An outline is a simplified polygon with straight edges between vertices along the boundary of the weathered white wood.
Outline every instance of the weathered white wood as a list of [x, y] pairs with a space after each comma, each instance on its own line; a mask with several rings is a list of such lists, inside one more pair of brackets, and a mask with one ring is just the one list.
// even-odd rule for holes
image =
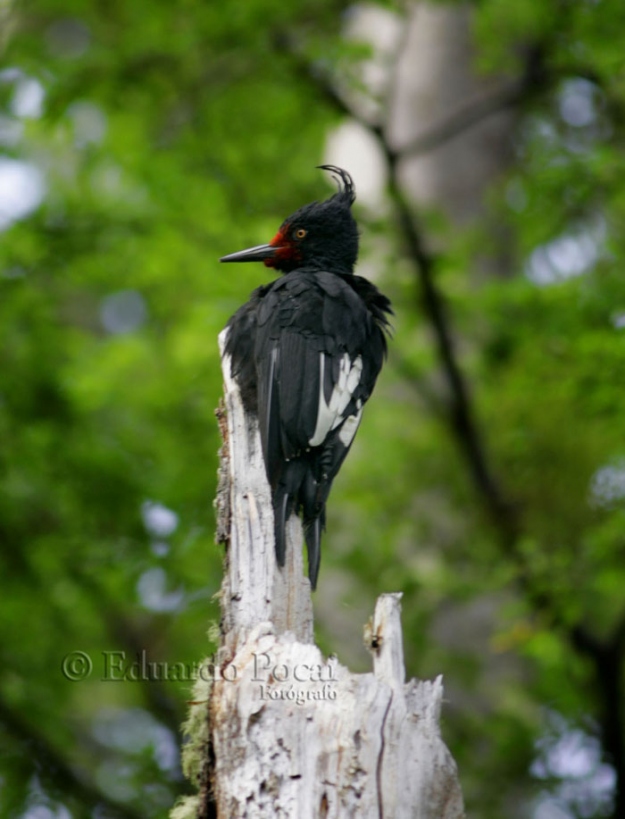
[[383, 594], [378, 599], [371, 629], [367, 633], [374, 658], [374, 674], [379, 681], [387, 684], [393, 690], [393, 701], [385, 722], [385, 751], [382, 758], [382, 790], [385, 816], [427, 819], [438, 817], [455, 817], [463, 815], [463, 804], [455, 764], [440, 735], [439, 722], [443, 693], [442, 676], [437, 677], [434, 682], [412, 680], [406, 685], [401, 626], [401, 594]]
[[238, 388], [230, 376], [229, 360], [224, 359], [227, 417], [220, 420], [226, 437], [222, 458], [222, 483], [218, 498], [221, 538], [226, 542], [228, 557], [222, 592], [222, 640], [216, 664], [220, 672], [212, 687], [209, 706], [210, 778], [218, 816], [226, 819], [289, 817], [296, 819], [363, 817], [384, 817], [396, 819], [459, 819], [465, 815], [455, 764], [441, 738], [438, 724], [443, 690], [441, 678], [431, 682], [405, 681], [399, 594], [381, 595], [364, 637], [373, 655], [373, 673], [352, 674], [334, 658], [326, 659], [312, 642], [312, 612], [309, 581], [303, 577], [301, 524], [293, 517], [289, 523], [286, 568], [280, 572], [274, 554], [271, 504], [256, 422], [244, 415]]

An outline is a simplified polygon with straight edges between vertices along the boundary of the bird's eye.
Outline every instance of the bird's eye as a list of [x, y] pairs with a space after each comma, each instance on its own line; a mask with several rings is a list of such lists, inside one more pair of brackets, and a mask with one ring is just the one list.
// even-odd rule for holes
[[307, 234], [306, 230], [302, 228], [295, 230], [295, 238], [299, 239], [303, 239]]

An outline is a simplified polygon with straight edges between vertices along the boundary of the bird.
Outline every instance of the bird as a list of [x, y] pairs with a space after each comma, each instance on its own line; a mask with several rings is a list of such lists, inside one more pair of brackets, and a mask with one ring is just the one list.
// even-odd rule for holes
[[265, 468], [272, 495], [276, 561], [281, 568], [286, 562], [286, 524], [292, 514], [301, 514], [308, 556], [308, 573], [312, 591], [317, 585], [321, 554], [321, 534], [326, 522], [326, 504], [333, 482], [353, 442], [361, 420], [364, 405], [370, 397], [386, 356], [392, 309], [390, 301], [372, 282], [354, 273], [359, 247], [359, 231], [351, 209], [356, 197], [352, 175], [335, 165], [317, 166], [333, 176], [338, 189], [330, 198], [305, 205], [286, 218], [270, 242], [221, 257], [220, 262], [259, 262], [283, 275], [257, 288], [246, 303], [228, 320], [224, 355], [230, 356], [231, 373], [239, 388], [244, 410], [258, 419]]

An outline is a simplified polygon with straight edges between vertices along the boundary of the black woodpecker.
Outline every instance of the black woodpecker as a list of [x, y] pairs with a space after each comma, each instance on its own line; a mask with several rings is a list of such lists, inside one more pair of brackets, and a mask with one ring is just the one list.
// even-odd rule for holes
[[305, 205], [285, 220], [271, 242], [222, 257], [221, 262], [261, 262], [285, 275], [257, 289], [229, 321], [225, 352], [231, 356], [232, 374], [240, 388], [245, 410], [258, 417], [265, 465], [273, 497], [277, 564], [285, 566], [285, 525], [291, 514], [302, 512], [311, 586], [315, 589], [319, 570], [321, 530], [325, 528], [325, 506], [333, 482], [349, 450], [361, 420], [363, 406], [371, 395], [387, 351], [385, 334], [389, 329], [390, 302], [371, 282], [353, 273], [358, 253], [358, 228], [350, 209], [356, 197], [352, 178], [346, 171], [331, 165], [319, 166], [333, 174], [340, 190], [328, 200]]

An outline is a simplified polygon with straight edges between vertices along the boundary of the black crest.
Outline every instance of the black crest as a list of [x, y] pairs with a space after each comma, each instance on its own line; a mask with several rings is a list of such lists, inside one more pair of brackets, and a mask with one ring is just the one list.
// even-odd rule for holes
[[340, 192], [336, 196], [344, 198], [347, 202], [350, 207], [356, 199], [355, 187], [351, 175], [345, 170], [333, 165], [322, 165], [317, 168], [331, 172], [333, 178], [337, 183]]

